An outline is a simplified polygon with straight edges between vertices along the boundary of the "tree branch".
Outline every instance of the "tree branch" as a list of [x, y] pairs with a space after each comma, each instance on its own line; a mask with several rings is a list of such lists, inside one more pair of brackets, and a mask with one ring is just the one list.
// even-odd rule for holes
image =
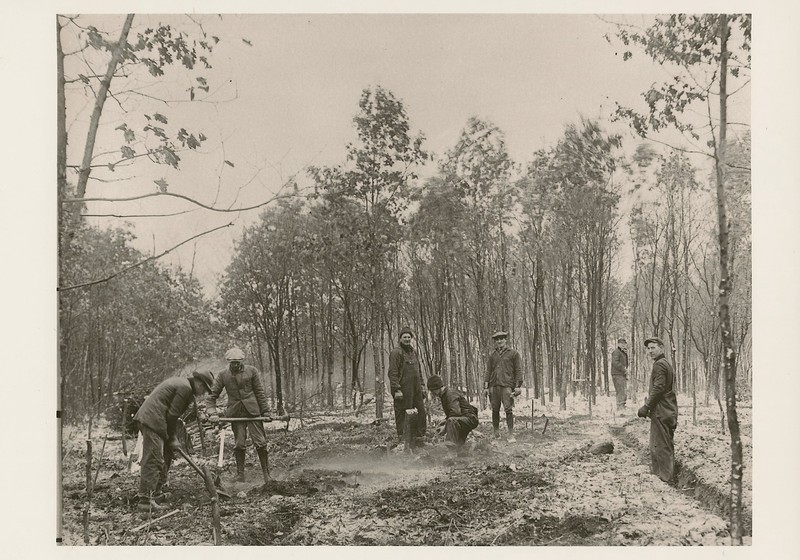
[[82, 217], [103, 217], [126, 218], [137, 218], [160, 217], [168, 217], [175, 216], [195, 211], [195, 209], [191, 210], [185, 210], [183, 211], [165, 214], [134, 214], [130, 215], [108, 214], [81, 214]]
[[684, 153], [691, 154], [696, 154], [703, 155], [710, 158], [714, 157], [713, 155], [703, 151], [699, 150], [692, 150], [675, 146], [666, 142], [655, 139], [651, 137], [647, 137], [647, 140], [659, 144], [666, 146], [673, 150]]
[[75, 289], [82, 288], [106, 282], [132, 269], [156, 260], [183, 245], [195, 239], [218, 230], [232, 226], [233, 222], [217, 227], [189, 238], [166, 250], [158, 255], [152, 256], [130, 265], [115, 273], [107, 277], [97, 280], [71, 286], [57, 288], [57, 292], [62, 292]]
[[190, 202], [205, 209], [217, 212], [221, 212], [225, 213], [246, 211], [262, 207], [274, 201], [299, 196], [295, 193], [280, 195], [276, 195], [264, 202], [249, 207], [225, 209], [209, 206], [187, 196], [175, 193], [165, 192], [156, 192], [127, 198], [113, 199], [99, 197], [89, 198], [64, 198], [61, 202], [66, 204], [73, 203], [96, 202], [124, 202], [144, 199], [145, 198], [165, 196], [179, 198]]

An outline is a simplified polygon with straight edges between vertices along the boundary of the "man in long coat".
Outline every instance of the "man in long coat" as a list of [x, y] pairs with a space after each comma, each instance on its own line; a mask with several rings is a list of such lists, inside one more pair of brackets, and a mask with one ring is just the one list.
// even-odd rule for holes
[[409, 327], [405, 327], [400, 331], [399, 346], [393, 349], [389, 356], [388, 376], [390, 383], [390, 387], [394, 400], [394, 411], [396, 423], [396, 430], [399, 437], [403, 439], [406, 420], [406, 410], [416, 409], [416, 413], [409, 420], [411, 445], [415, 447], [423, 445], [427, 425], [426, 411], [424, 402], [425, 394], [423, 389], [419, 358], [411, 343], [414, 334]]
[[645, 340], [645, 346], [649, 355], [654, 361], [650, 379], [648, 396], [644, 405], [638, 411], [638, 417], [647, 417], [651, 418], [650, 437], [651, 471], [664, 481], [669, 482], [674, 476], [674, 434], [677, 424], [678, 408], [676, 396], [674, 390], [674, 371], [672, 365], [666, 358], [664, 354], [664, 344], [658, 337], [652, 337]]
[[617, 339], [617, 348], [612, 352], [611, 369], [612, 379], [616, 394], [617, 409], [623, 412], [626, 406], [627, 396], [626, 390], [628, 362], [627, 347], [627, 341], [623, 338]]
[[164, 509], [156, 500], [163, 496], [162, 491], [173, 456], [173, 451], [180, 446], [176, 436], [176, 430], [178, 419], [197, 398], [201, 398], [209, 392], [213, 383], [213, 375], [207, 372], [194, 372], [192, 378], [170, 377], [159, 384], [148, 396], [133, 418], [138, 424], [143, 441], [139, 490], [138, 495], [138, 510], [146, 514]]
[[[208, 401], [208, 413], [212, 423], [219, 422], [219, 417], [216, 412], [216, 402], [223, 389], [226, 389], [227, 397], [226, 417], [235, 418], [249, 418], [267, 416], [269, 412], [267, 397], [258, 371], [255, 367], [244, 364], [245, 353], [238, 348], [232, 348], [226, 353], [225, 357], [229, 364], [228, 369], [218, 375], [212, 388]], [[269, 484], [268, 460], [266, 436], [262, 421], [232, 422], [235, 444], [234, 453], [237, 469], [236, 481], [244, 481], [245, 477], [246, 440], [248, 430], [260, 461], [265, 484]]]
[[440, 398], [442, 407], [446, 417], [443, 428], [446, 436], [446, 441], [453, 445], [457, 451], [461, 451], [469, 433], [478, 426], [477, 408], [470, 404], [464, 396], [457, 390], [444, 386], [441, 376], [433, 375], [427, 380], [427, 387], [432, 394]]

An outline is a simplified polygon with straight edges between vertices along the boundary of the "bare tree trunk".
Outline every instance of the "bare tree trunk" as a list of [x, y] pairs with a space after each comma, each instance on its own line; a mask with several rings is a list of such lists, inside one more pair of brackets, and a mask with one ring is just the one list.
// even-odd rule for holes
[[335, 400], [333, 382], [335, 355], [334, 344], [333, 321], [333, 307], [332, 284], [329, 279], [328, 286], [328, 307], [326, 331], [326, 360], [328, 383], [327, 387], [328, 395], [328, 407], [334, 409]]
[[726, 403], [731, 445], [731, 489], [730, 493], [731, 509], [731, 539], [733, 545], [741, 545], [743, 529], [742, 518], [742, 474], [743, 468], [742, 449], [736, 405], [735, 353], [729, 307], [731, 280], [728, 268], [729, 254], [729, 228], [726, 205], [725, 178], [726, 151], [727, 103], [727, 70], [728, 56], [727, 43], [729, 30], [727, 14], [720, 14], [719, 19], [720, 53], [720, 107], [719, 140], [716, 152], [717, 207], [718, 211], [720, 256], [720, 272], [719, 311], [723, 350], [722, 356], [726, 391]]
[[99, 124], [100, 117], [106, 100], [111, 81], [122, 58], [128, 34], [132, 25], [134, 14], [128, 14], [126, 18], [117, 44], [114, 49], [104, 77], [101, 81], [90, 120], [84, 152], [77, 185], [76, 194], [77, 198], [83, 198], [91, 171], [91, 162], [94, 150], [94, 146]]

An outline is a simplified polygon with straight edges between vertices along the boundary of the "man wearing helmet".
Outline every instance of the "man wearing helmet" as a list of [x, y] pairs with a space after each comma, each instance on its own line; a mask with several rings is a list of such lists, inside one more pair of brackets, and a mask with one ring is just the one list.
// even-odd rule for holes
[[[255, 367], [244, 364], [245, 352], [235, 347], [226, 352], [225, 357], [229, 364], [228, 369], [217, 376], [209, 396], [208, 411], [211, 423], [219, 422], [219, 417], [216, 412], [216, 401], [224, 387], [228, 399], [225, 414], [231, 418], [248, 418], [265, 416], [269, 413], [266, 393], [262, 384], [259, 371]], [[252, 422], [232, 422], [235, 443], [234, 454], [237, 467], [237, 481], [244, 481], [244, 473], [246, 449], [246, 440], [248, 429], [260, 462], [265, 484], [269, 483], [268, 461], [265, 430], [261, 421]]]

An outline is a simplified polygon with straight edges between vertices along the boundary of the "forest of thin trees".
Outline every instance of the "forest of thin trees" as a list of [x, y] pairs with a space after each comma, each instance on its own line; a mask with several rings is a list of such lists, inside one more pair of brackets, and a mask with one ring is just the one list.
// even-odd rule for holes
[[[412, 326], [425, 375], [438, 375], [478, 399], [492, 331], [505, 328], [524, 358], [525, 386], [531, 396], [566, 408], [570, 398], [590, 398], [609, 391], [609, 355], [619, 337], [629, 338], [632, 389], [642, 385], [650, 368], [638, 341], [653, 334], [663, 336], [676, 368], [679, 391], [706, 399], [721, 399], [719, 322], [716, 314], [718, 274], [709, 183], [684, 155], [641, 144], [631, 158], [623, 153], [621, 140], [590, 119], [566, 127], [560, 141], [522, 165], [510, 160], [501, 130], [486, 121], [469, 118], [456, 145], [435, 163], [439, 172], [422, 182], [417, 169], [429, 159], [421, 136], [412, 136], [402, 103], [389, 90], [365, 89], [354, 121], [356, 138], [340, 166], [310, 169], [315, 194], [289, 198], [267, 209], [240, 236], [215, 302], [206, 299], [197, 281], [180, 272], [151, 263], [117, 279], [62, 294], [62, 358], [69, 388], [64, 397], [81, 414], [112, 402], [113, 393], [151, 385], [193, 360], [221, 354], [227, 344], [240, 344], [263, 373], [277, 407], [363, 405], [365, 396], [376, 399], [376, 415], [382, 415], [386, 359], [402, 325]], [[739, 355], [737, 375], [745, 392], [750, 385], [750, 287], [749, 174], [743, 171], [731, 174], [731, 205], [736, 216], [732, 247], [735, 270], [733, 320]], [[82, 227], [72, 244], [86, 249], [70, 253], [65, 281], [92, 266], [139, 260], [127, 233]], [[743, 160], [749, 159], [749, 136], [732, 143], [731, 153]]]
[[[191, 272], [169, 267], [133, 248], [130, 230], [94, 228], [84, 220], [85, 165], [68, 165], [66, 128], [59, 133], [60, 255], [60, 384], [66, 420], [101, 412], [114, 404], [118, 394], [149, 389], [166, 376], [203, 359], [220, 357], [231, 344], [241, 345], [262, 372], [276, 408], [372, 406], [377, 417], [384, 417], [386, 358], [404, 324], [413, 329], [425, 376], [437, 374], [475, 399], [482, 399], [482, 379], [493, 330], [504, 329], [524, 359], [525, 388], [534, 399], [568, 409], [572, 398], [594, 400], [609, 390], [609, 357], [619, 336], [630, 340], [630, 388], [641, 391], [650, 368], [640, 343], [648, 335], [662, 336], [677, 371], [677, 389], [693, 398], [720, 403], [724, 395], [723, 348], [718, 310], [720, 277], [714, 174], [706, 161], [677, 148], [621, 136], [609, 123], [580, 118], [565, 126], [560, 138], [525, 161], [511, 160], [502, 130], [487, 120], [469, 116], [454, 145], [436, 157], [428, 152], [423, 132], [414, 132], [400, 95], [379, 86], [368, 86], [353, 104], [352, 135], [337, 165], [308, 168], [280, 201], [267, 206], [238, 239], [225, 274], [211, 299]], [[730, 316], [738, 391], [746, 398], [752, 381], [751, 330], [750, 136], [747, 130], [728, 134], [726, 187], [730, 232]], [[158, 29], [124, 42], [130, 26], [116, 44], [89, 29], [87, 47], [110, 52], [106, 88], [136, 65], [155, 76], [167, 65], [181, 63], [193, 72], [208, 66], [214, 43], [207, 39], [190, 48], [183, 33], [179, 42]], [[178, 147], [194, 150], [206, 137], [181, 129], [175, 139], [168, 138], [166, 114], [146, 115], [146, 130], [156, 131], [161, 143], [146, 154], [153, 162], [179, 167]], [[132, 128], [119, 128], [128, 146], [121, 154], [125, 164], [139, 157]], [[66, 88], [72, 83], [60, 65], [59, 124], [65, 119]], [[175, 49], [172, 58], [144, 58], [147, 50]], [[94, 147], [91, 129], [82, 154], [91, 161]], [[95, 283], [99, 271], [125, 271]], [[59, 34], [74, 21], [59, 18]], [[203, 78], [197, 78], [198, 92], [209, 89]], [[59, 50], [60, 61], [71, 55]]]

